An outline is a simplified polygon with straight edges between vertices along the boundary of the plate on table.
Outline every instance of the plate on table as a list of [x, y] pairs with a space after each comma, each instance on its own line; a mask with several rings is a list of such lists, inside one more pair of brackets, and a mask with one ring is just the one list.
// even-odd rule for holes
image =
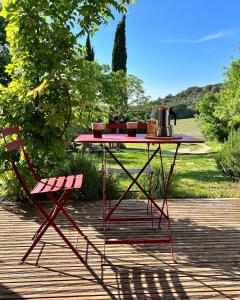
[[146, 135], [145, 138], [148, 139], [163, 140], [169, 140], [182, 139], [182, 136], [178, 135], [169, 136], [163, 137], [165, 136], [150, 136]]

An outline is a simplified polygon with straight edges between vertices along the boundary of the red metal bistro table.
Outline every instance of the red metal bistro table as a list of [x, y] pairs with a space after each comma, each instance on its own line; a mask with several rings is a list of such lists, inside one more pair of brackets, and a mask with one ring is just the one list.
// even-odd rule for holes
[[[160, 214], [157, 216], [158, 222], [159, 228], [163, 218], [167, 221], [168, 229], [168, 239], [123, 239], [105, 240], [105, 244], [152, 244], [169, 243], [173, 261], [176, 261], [173, 251], [172, 242], [173, 241], [172, 236], [170, 219], [168, 209], [168, 191], [176, 160], [179, 148], [181, 144], [189, 144], [202, 143], [205, 141], [182, 134], [164, 138], [150, 138], [143, 134], [139, 134], [135, 137], [130, 137], [125, 134], [103, 134], [101, 138], [94, 138], [92, 134], [82, 134], [75, 139], [75, 142], [84, 144], [85, 143], [97, 143], [102, 145], [102, 164], [103, 186], [103, 230], [105, 234], [107, 224], [111, 222], [123, 222], [146, 221], [153, 221], [153, 216], [136, 217], [132, 216], [120, 217], [113, 217], [113, 214], [123, 200], [126, 195], [131, 189], [134, 184], [138, 186], [139, 190], [145, 195], [155, 209]], [[146, 157], [146, 161], [136, 176], [134, 177], [112, 151], [111, 145], [119, 143], [123, 144], [128, 143], [143, 143], [147, 145], [156, 144], [157, 148], [151, 152], [151, 154]], [[114, 160], [125, 172], [131, 180], [131, 183], [126, 190], [122, 193], [120, 197], [113, 206], [107, 209], [106, 194], [106, 153], [108, 153]], [[161, 179], [163, 186], [163, 197], [162, 204], [159, 205], [149, 192], [144, 189], [138, 180], [153, 159], [159, 152], [160, 159], [159, 161], [161, 173]], [[174, 144], [176, 147], [173, 156], [173, 160], [167, 175], [164, 171], [161, 144]]]

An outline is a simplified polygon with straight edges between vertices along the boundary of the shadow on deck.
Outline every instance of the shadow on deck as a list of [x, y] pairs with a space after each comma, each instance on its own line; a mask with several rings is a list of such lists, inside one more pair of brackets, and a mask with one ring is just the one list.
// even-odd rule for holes
[[[88, 258], [85, 264], [80, 263], [51, 228], [33, 252], [25, 264], [18, 265], [19, 260], [30, 243], [31, 235], [41, 222], [41, 218], [30, 205], [12, 205], [0, 207], [0, 225], [2, 229], [0, 233], [0, 276], [1, 280], [0, 293], [0, 299], [69, 299], [197, 299], [208, 299], [214, 297], [218, 299], [236, 299], [240, 297], [240, 221], [239, 217], [240, 203], [237, 199], [215, 199], [211, 200], [170, 200], [170, 212], [174, 237], [174, 247], [178, 260], [178, 264], [173, 263], [169, 250], [169, 245], [106, 245], [106, 265], [101, 269], [101, 261], [104, 251], [100, 214], [101, 203], [70, 203], [67, 208], [69, 212], [80, 225], [84, 232], [88, 237]], [[142, 234], [147, 238], [157, 235], [162, 238], [166, 232], [164, 224], [160, 230], [152, 230], [151, 224], [145, 222], [140, 224], [136, 223], [131, 228], [126, 224], [115, 223], [108, 234], [120, 238], [124, 236], [130, 237]], [[76, 240], [76, 233], [68, 226], [67, 222], [60, 217], [58, 222], [66, 234], [72, 241]], [[85, 242], [79, 245], [79, 253], [85, 254], [86, 246]], [[119, 215], [131, 213], [123, 206], [119, 211]], [[131, 207], [136, 207], [136, 200], [130, 200], [127, 204]]]

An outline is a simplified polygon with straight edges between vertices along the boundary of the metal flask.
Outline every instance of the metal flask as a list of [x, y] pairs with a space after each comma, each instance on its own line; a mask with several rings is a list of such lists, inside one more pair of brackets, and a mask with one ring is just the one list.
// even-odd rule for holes
[[165, 107], [160, 107], [158, 110], [158, 119], [157, 132], [157, 136], [168, 137], [168, 136], [172, 136], [172, 127], [170, 123], [171, 117], [172, 115], [174, 118], [174, 125], [176, 125], [176, 114], [172, 109], [172, 108], [169, 109]]

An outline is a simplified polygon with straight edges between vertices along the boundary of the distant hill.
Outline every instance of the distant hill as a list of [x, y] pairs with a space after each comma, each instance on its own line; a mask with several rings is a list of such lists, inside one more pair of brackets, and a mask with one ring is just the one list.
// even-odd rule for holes
[[202, 87], [191, 87], [175, 95], [174, 96], [170, 94], [168, 95], [164, 98], [159, 98], [156, 100], [151, 102], [154, 107], [152, 114], [155, 115], [156, 113], [156, 108], [161, 105], [163, 105], [167, 107], [173, 107], [173, 109], [176, 113], [178, 118], [188, 118], [193, 117], [196, 112], [196, 108], [195, 107], [197, 102], [208, 92], [216, 93], [220, 91], [222, 87], [222, 84], [217, 84], [209, 85]]

